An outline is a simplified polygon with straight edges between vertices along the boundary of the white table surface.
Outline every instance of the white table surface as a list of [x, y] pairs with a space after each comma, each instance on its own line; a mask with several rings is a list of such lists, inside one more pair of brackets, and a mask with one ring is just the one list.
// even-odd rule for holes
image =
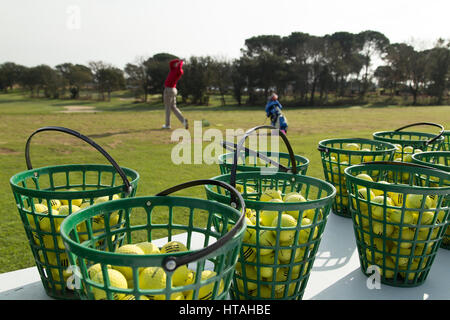
[[[361, 271], [351, 220], [330, 213], [326, 227], [303, 298], [305, 300], [427, 300], [450, 300], [450, 250], [439, 249], [430, 272], [426, 281], [421, 286], [410, 288], [404, 288], [394, 287], [382, 284], [380, 289], [368, 289], [366, 284], [368, 279]], [[24, 269], [0, 274], [0, 300], [40, 300], [53, 299], [46, 295], [36, 267], [31, 267]], [[182, 240], [183, 234], [173, 240]]]

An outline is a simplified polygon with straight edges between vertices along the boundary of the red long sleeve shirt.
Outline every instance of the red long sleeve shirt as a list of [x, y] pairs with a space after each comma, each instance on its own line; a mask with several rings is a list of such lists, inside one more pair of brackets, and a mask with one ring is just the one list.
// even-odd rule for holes
[[[184, 62], [183, 60], [175, 59], [169, 62], [170, 70], [168, 75], [165, 81], [165, 85], [166, 87], [175, 88], [177, 83], [183, 74], [185, 72], [182, 70], [182, 66]], [[178, 62], [178, 66], [174, 66], [177, 64]]]

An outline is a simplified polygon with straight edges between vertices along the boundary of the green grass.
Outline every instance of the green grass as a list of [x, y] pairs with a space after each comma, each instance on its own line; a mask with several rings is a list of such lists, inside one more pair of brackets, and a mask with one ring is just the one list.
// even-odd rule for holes
[[[171, 131], [160, 130], [164, 117], [164, 110], [159, 96], [152, 96], [149, 103], [135, 103], [131, 100], [123, 100], [123, 93], [115, 94], [110, 102], [32, 99], [18, 93], [0, 94], [0, 179], [0, 229], [0, 273], [33, 266], [34, 262], [9, 184], [11, 176], [26, 169], [24, 151], [26, 140], [38, 128], [51, 125], [68, 127], [89, 136], [106, 150], [120, 165], [137, 170], [141, 176], [137, 196], [152, 195], [166, 188], [182, 182], [202, 178], [209, 178], [219, 174], [218, 164], [176, 165], [171, 162], [171, 151], [177, 142], [171, 142]], [[285, 114], [289, 121], [288, 137], [295, 152], [311, 160], [308, 175], [323, 179], [323, 174], [317, 144], [321, 139], [352, 137], [371, 138], [373, 131], [392, 130], [410, 123], [422, 121], [436, 122], [450, 128], [449, 106], [405, 107], [399, 106], [361, 107], [301, 108], [286, 108]], [[62, 133], [46, 132], [34, 136], [31, 145], [31, 159], [34, 167], [62, 164], [85, 163], [108, 163], [103, 157], [88, 145]], [[184, 106], [181, 110], [190, 121], [206, 119], [211, 125], [202, 129], [216, 128], [225, 133], [225, 129], [239, 128], [246, 129], [263, 124], [265, 119], [264, 106], [254, 107], [221, 106], [220, 97], [213, 97], [210, 101], [211, 106]], [[60, 113], [68, 105], [93, 106], [97, 113]], [[198, 187], [178, 194], [205, 198], [203, 188]], [[182, 128], [181, 124], [172, 115], [172, 128]], [[211, 142], [203, 142], [205, 147]]]

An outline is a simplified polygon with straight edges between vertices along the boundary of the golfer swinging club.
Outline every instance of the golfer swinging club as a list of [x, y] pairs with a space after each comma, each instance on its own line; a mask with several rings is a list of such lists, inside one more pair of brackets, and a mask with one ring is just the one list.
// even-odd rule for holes
[[171, 129], [170, 120], [170, 116], [171, 110], [183, 125], [185, 129], [188, 129], [188, 119], [184, 118], [182, 114], [176, 105], [176, 101], [177, 91], [176, 87], [177, 83], [183, 74], [182, 66], [185, 60], [178, 59], [174, 59], [169, 62], [170, 71], [165, 81], [165, 87], [163, 96], [165, 108], [165, 125], [162, 126], [163, 129]]

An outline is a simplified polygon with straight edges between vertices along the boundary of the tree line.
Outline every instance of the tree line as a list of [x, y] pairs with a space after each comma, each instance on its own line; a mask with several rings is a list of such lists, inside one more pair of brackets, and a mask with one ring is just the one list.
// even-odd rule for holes
[[[232, 95], [238, 104], [262, 104], [272, 91], [298, 105], [318, 105], [333, 104], [332, 98], [348, 98], [357, 102], [365, 101], [369, 95], [375, 93], [392, 97], [401, 95], [411, 97], [413, 104], [417, 104], [420, 96], [425, 95], [432, 98], [432, 103], [441, 104], [447, 99], [450, 85], [450, 41], [439, 39], [432, 49], [419, 50], [406, 43], [393, 43], [383, 34], [377, 31], [369, 30], [358, 33], [337, 32], [323, 36], [316, 36], [300, 32], [294, 32], [287, 36], [271, 35], [261, 35], [246, 39], [239, 58], [230, 60], [208, 56], [193, 56], [186, 59], [183, 76], [177, 87], [183, 103], [207, 104], [210, 94], [219, 95], [224, 105], [226, 95]], [[62, 98], [79, 99], [81, 92], [96, 92], [100, 100], [109, 100], [113, 91], [127, 89], [137, 98], [147, 103], [149, 94], [161, 94], [168, 71], [168, 62], [177, 57], [168, 53], [159, 53], [147, 58], [141, 58], [134, 62], [127, 63], [123, 69], [101, 61], [91, 61], [87, 65], [64, 63], [52, 67], [45, 65], [27, 67], [11, 62], [0, 63], [0, 90], [6, 93], [16, 86], [25, 90], [33, 97]]]

